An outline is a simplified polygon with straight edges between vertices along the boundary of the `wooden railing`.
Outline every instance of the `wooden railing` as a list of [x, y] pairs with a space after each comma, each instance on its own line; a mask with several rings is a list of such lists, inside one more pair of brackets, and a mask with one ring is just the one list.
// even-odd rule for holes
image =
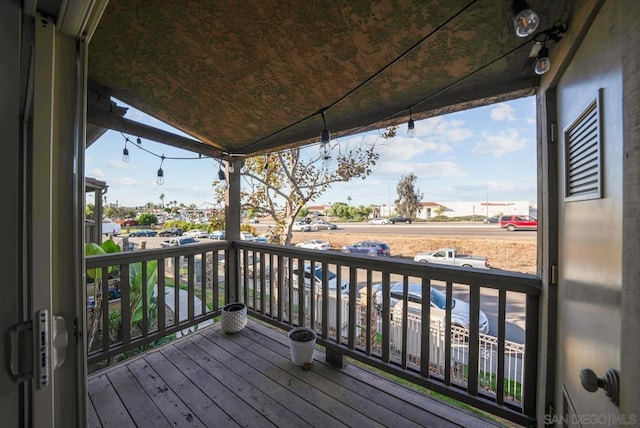
[[[89, 364], [97, 363], [150, 344], [166, 335], [175, 334], [213, 319], [231, 295], [246, 303], [252, 316], [285, 329], [303, 325], [313, 327], [318, 333], [318, 343], [326, 348], [328, 360], [338, 364], [347, 356], [419, 385], [524, 425], [531, 425], [535, 417], [540, 281], [536, 276], [492, 270], [488, 271], [423, 264], [392, 258], [387, 259], [310, 250], [240, 241], [202, 244], [176, 248], [87, 257], [87, 269], [101, 268], [103, 279], [109, 275], [107, 266], [118, 266], [119, 273], [110, 273], [120, 288], [120, 323], [113, 327], [115, 316], [106, 298], [89, 308], [88, 314], [101, 313], [96, 334], [98, 339], [90, 349]], [[412, 302], [405, 290], [413, 283], [419, 284], [422, 296], [430, 296], [431, 286], [446, 295], [445, 311], [430, 310], [430, 305]], [[455, 309], [454, 302], [468, 302], [468, 326], [455, 325], [462, 303]], [[400, 282], [405, 298], [392, 306], [391, 285]], [[155, 264], [158, 278], [147, 290], [130, 286], [139, 278], [142, 284], [148, 282]], [[165, 292], [182, 288], [184, 299], [176, 292], [170, 306], [175, 316], [168, 316]], [[480, 307], [489, 317], [490, 330], [487, 335], [480, 331]], [[334, 279], [325, 274], [304, 279], [304, 272], [313, 272], [335, 273]], [[133, 316], [132, 297], [139, 300], [137, 316]], [[109, 282], [101, 281], [102, 295], [107, 295]], [[188, 306], [181, 317], [178, 309], [181, 302]], [[225, 260], [238, 260], [234, 266], [225, 266]]]

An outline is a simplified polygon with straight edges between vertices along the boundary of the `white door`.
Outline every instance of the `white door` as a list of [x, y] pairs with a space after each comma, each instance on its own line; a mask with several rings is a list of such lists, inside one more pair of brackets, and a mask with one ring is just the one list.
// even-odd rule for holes
[[[556, 411], [568, 426], [590, 425], [607, 426], [620, 418], [619, 407], [615, 404], [615, 378], [620, 371], [622, 267], [622, 161], [623, 134], [621, 40], [620, 25], [615, 25], [620, 13], [620, 3], [606, 1], [557, 87], [559, 183], [559, 285], [559, 369], [563, 408]], [[610, 398], [603, 388], [598, 388], [598, 378], [606, 379], [612, 390]]]

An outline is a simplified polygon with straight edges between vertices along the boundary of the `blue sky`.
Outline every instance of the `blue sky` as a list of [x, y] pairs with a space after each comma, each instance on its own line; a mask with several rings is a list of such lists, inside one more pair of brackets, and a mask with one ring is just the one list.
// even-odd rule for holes
[[[413, 139], [406, 136], [406, 125], [401, 126], [396, 137], [378, 144], [380, 159], [367, 179], [337, 184], [315, 203], [346, 202], [350, 195], [352, 205], [382, 205], [396, 198], [395, 188], [402, 175], [412, 172], [418, 177], [417, 187], [424, 195], [423, 200], [436, 202], [467, 201], [537, 201], [535, 97], [528, 97], [415, 122], [416, 135]], [[159, 203], [161, 194], [165, 194], [165, 203], [174, 200], [187, 205], [194, 204], [199, 207], [211, 206], [214, 200], [211, 183], [217, 179], [218, 160], [206, 158], [193, 160], [195, 154], [143, 139], [142, 147], [158, 156], [191, 158], [187, 160], [166, 159], [163, 164], [165, 185], [156, 184], [156, 175], [161, 159], [128, 143], [130, 162], [122, 162], [124, 138], [119, 132], [108, 131], [86, 151], [86, 175], [106, 181], [109, 186], [106, 202], [127, 206], [141, 206], [148, 202]], [[128, 109], [127, 118], [178, 133], [180, 132], [134, 109]], [[360, 144], [367, 140], [376, 139], [376, 132], [337, 139], [342, 148]], [[305, 149], [317, 152], [318, 148], [315, 144]]]

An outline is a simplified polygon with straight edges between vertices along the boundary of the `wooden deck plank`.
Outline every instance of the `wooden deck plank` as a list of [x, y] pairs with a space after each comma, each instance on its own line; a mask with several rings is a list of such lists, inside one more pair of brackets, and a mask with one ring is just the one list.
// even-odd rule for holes
[[[280, 368], [296, 375], [302, 380], [342, 402], [347, 402], [352, 409], [366, 415], [369, 418], [385, 426], [420, 427], [426, 422], [430, 426], [436, 426], [442, 422], [438, 417], [422, 412], [417, 421], [411, 420], [401, 413], [391, 410], [384, 406], [376, 405], [371, 398], [362, 392], [367, 392], [363, 385], [355, 385], [353, 389], [347, 389], [341, 384], [319, 374], [319, 372], [328, 371], [336, 372], [336, 369], [318, 361], [313, 365], [313, 369], [309, 371], [303, 371], [298, 367], [293, 365], [288, 354], [284, 355], [267, 348], [256, 346], [256, 342], [269, 342], [276, 344], [271, 339], [259, 334], [251, 335], [255, 341], [248, 339], [252, 329], [246, 329], [242, 333], [230, 337], [234, 342], [252, 352], [259, 352], [259, 356]], [[375, 391], [376, 394], [383, 395], [385, 400], [394, 400], [382, 391]], [[446, 423], [439, 426], [454, 426]], [[424, 415], [433, 416], [427, 420]], [[289, 351], [280, 347], [280, 351], [284, 350]], [[241, 355], [246, 354], [237, 352]]]
[[272, 353], [263, 357], [256, 355], [254, 351], [261, 352], [252, 348], [259, 347], [254, 343], [248, 346], [252, 349], [245, 348], [237, 344], [234, 339], [240, 337], [242, 333], [234, 335], [226, 335], [220, 331], [208, 330], [201, 335], [212, 339], [212, 348], [218, 346], [220, 351], [215, 354], [217, 359], [221, 352], [229, 353], [285, 387], [341, 421], [348, 421], [355, 426], [384, 426], [377, 419], [370, 417], [368, 413], [363, 413], [345, 404], [355, 397], [345, 397], [340, 393], [339, 388], [330, 386], [320, 390], [317, 384], [308, 380], [314, 375], [312, 371], [304, 371], [299, 367], [292, 364], [288, 360], [284, 362], [278, 360], [277, 355]]
[[[292, 425], [299, 427], [310, 426], [306, 421], [291, 411], [288, 404], [292, 401], [284, 389], [267, 388], [267, 392], [263, 391], [264, 385], [260, 383], [261, 373], [254, 373], [248, 381], [235, 372], [241, 363], [235, 364], [233, 370], [225, 366], [198, 346], [197, 342], [207, 340], [202, 337], [197, 337], [180, 344], [180, 350], [201, 364], [204, 362], [203, 369], [218, 381], [227, 386], [229, 390], [257, 409], [266, 418], [277, 426]], [[278, 397], [277, 401], [272, 397]], [[260, 388], [255, 386], [260, 384]]]
[[148, 364], [144, 359], [140, 358], [127, 363], [127, 367], [135, 377], [141, 386], [141, 393], [147, 393], [158, 409], [160, 409], [168, 421], [175, 426], [182, 426], [203, 427], [205, 426], [193, 413], [188, 406], [177, 396]]
[[[198, 352], [199, 348], [188, 341], [182, 341], [179, 346], [164, 347], [161, 351], [171, 362], [209, 397], [213, 399], [219, 407], [241, 426], [251, 426], [266, 425], [265, 417], [276, 426], [280, 426], [288, 419], [296, 417], [274, 400], [259, 391], [255, 390], [252, 386], [243, 380], [238, 378], [228, 381], [221, 382], [204, 368], [212, 362], [205, 352]], [[304, 421], [298, 419], [297, 424], [305, 425]], [[253, 406], [261, 412], [255, 410]]]
[[87, 428], [98, 428], [102, 426], [99, 419], [96, 411], [90, 398], [87, 401]]
[[352, 364], [340, 370], [326, 364], [323, 351], [317, 350], [312, 370], [306, 371], [290, 362], [287, 336], [280, 330], [250, 320], [246, 328], [237, 334], [227, 335], [221, 332], [218, 325], [204, 329], [91, 376], [88, 385], [89, 397], [87, 425], [92, 427], [107, 426], [127, 427], [132, 426], [266, 426], [289, 427], [322, 426], [333, 428], [343, 426], [363, 427], [384, 426], [409, 427], [414, 426], [443, 427], [459, 426], [472, 427], [491, 427], [502, 426], [454, 407]]
[[107, 376], [115, 389], [118, 395], [134, 421], [138, 426], [148, 424], [154, 427], [167, 427], [172, 425], [169, 422], [147, 394], [140, 394], [141, 387], [136, 379], [126, 366], [124, 366], [117, 370], [110, 371]]
[[164, 381], [168, 387], [172, 389], [181, 400], [186, 403], [193, 414], [207, 427], [216, 426], [240, 426], [228, 415], [210, 398], [205, 394], [182, 373], [160, 352], [152, 352], [145, 355], [145, 360], [158, 374]]
[[89, 396], [97, 412], [100, 416], [99, 418], [101, 426], [106, 427], [134, 427], [135, 423], [131, 418], [121, 400], [113, 400], [112, 398], [117, 395], [107, 376], [104, 375], [94, 379], [89, 384]]
[[[502, 425], [470, 413], [428, 396], [354, 365], [347, 365], [344, 369], [337, 370], [332, 368], [315, 370], [321, 374], [353, 391], [361, 391], [362, 395], [370, 397], [372, 401], [379, 405], [387, 407], [417, 423], [424, 424], [426, 418], [429, 422], [429, 426], [448, 426], [439, 424], [444, 420], [461, 427], [495, 428]], [[288, 349], [287, 336], [276, 330], [253, 322], [245, 334], [259, 341], [266, 347], [275, 351], [288, 358]], [[324, 353], [316, 352], [316, 360], [319, 355], [324, 357]], [[265, 338], [269, 338], [275, 342], [270, 344]], [[432, 417], [424, 414], [426, 410]], [[285, 344], [287, 348], [280, 346]]]
[[[193, 343], [221, 365], [217, 372], [227, 372], [227, 376], [236, 375], [248, 381], [256, 388], [272, 397], [277, 397], [278, 401], [297, 417], [310, 422], [314, 426], [339, 427], [346, 425], [329, 413], [319, 408], [317, 400], [308, 400], [296, 393], [296, 379], [283, 374], [279, 382], [274, 382], [272, 378], [266, 373], [238, 358], [238, 356], [231, 353], [202, 336], [199, 340], [193, 339]], [[312, 394], [313, 391], [306, 391]]]

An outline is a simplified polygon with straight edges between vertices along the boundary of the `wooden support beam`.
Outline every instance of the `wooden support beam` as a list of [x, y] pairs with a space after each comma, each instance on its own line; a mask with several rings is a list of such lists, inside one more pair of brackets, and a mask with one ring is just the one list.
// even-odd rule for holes
[[167, 145], [211, 157], [219, 157], [223, 154], [222, 150], [200, 142], [196, 140], [188, 138], [159, 129], [112, 114], [89, 107], [87, 118], [88, 122], [101, 127], [114, 130], [133, 135]]

